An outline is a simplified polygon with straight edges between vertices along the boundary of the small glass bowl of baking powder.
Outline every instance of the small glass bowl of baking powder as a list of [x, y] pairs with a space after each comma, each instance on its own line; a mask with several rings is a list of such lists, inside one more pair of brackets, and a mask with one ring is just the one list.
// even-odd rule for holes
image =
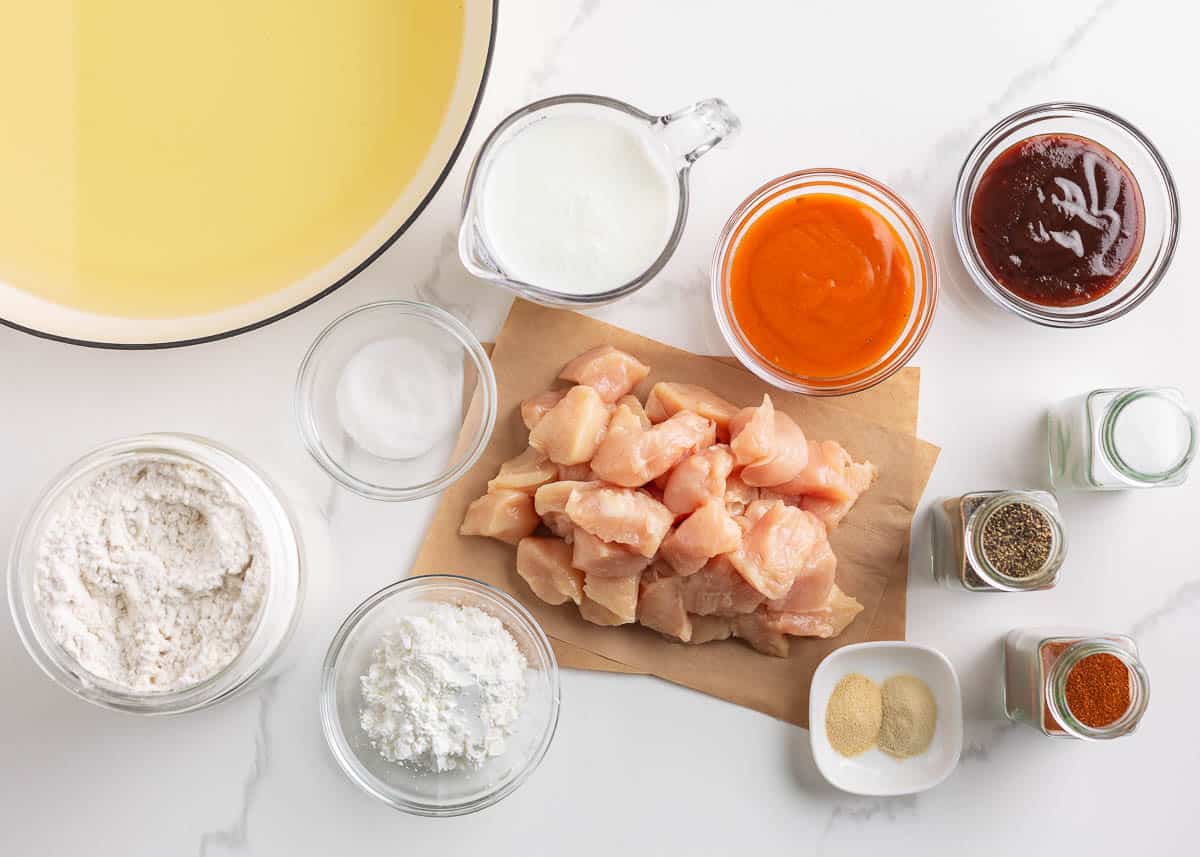
[[[491, 806], [518, 789], [538, 767], [550, 745], [556, 729], [560, 703], [560, 682], [557, 662], [547, 637], [530, 613], [511, 596], [482, 582], [455, 575], [440, 574], [411, 577], [372, 594], [348, 616], [332, 640], [321, 671], [320, 712], [323, 732], [335, 760], [350, 779], [364, 791], [392, 807], [415, 815], [445, 817], [469, 814]], [[499, 620], [526, 660], [526, 695], [512, 734], [505, 739], [503, 752], [487, 759], [478, 769], [466, 766], [438, 772], [385, 759], [371, 742], [361, 723], [363, 701], [362, 679], [384, 634], [392, 630], [400, 618], [423, 615], [439, 602], [477, 609]]]
[[[7, 580], [8, 595], [15, 626], [25, 647], [41, 669], [59, 685], [76, 696], [101, 707], [141, 715], [179, 714], [211, 706], [247, 688], [274, 666], [296, 627], [307, 581], [297, 515], [268, 477], [238, 454], [208, 439], [189, 435], [164, 433], [143, 435], [107, 443], [86, 454], [61, 472], [41, 494], [18, 531], [9, 560]], [[38, 601], [38, 566], [43, 537], [56, 516], [75, 492], [111, 469], [146, 462], [199, 466], [224, 479], [253, 515], [260, 530], [269, 572], [258, 613], [239, 653], [229, 663], [205, 679], [179, 688], [147, 692], [138, 691], [90, 673], [56, 641]]]

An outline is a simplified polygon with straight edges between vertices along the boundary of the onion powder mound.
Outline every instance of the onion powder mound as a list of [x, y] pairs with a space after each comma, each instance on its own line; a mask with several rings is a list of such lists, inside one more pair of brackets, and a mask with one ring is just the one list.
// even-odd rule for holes
[[926, 683], [912, 675], [898, 675], [890, 678], [884, 683], [882, 693], [882, 722], [878, 736], [879, 749], [899, 759], [903, 759], [926, 752], [931, 743], [936, 729], [937, 713], [937, 704], [932, 692]]

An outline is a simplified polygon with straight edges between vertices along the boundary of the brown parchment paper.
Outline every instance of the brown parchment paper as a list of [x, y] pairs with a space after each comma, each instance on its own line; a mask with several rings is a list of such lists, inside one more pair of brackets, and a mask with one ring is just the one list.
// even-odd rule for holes
[[[905, 424], [900, 430], [828, 401], [789, 394], [766, 385], [749, 372], [716, 359], [694, 355], [572, 312], [544, 308], [517, 300], [497, 340], [492, 357], [499, 393], [499, 412], [492, 440], [474, 468], [444, 493], [414, 565], [413, 573], [456, 572], [473, 576], [505, 590], [522, 602], [552, 638], [617, 664], [660, 677], [806, 727], [808, 692], [814, 668], [829, 651], [852, 642], [904, 638], [908, 543], [912, 518], [939, 450], [907, 433], [911, 402], [897, 421], [890, 392], [869, 398], [877, 414]], [[670, 380], [702, 384], [737, 404], [753, 404], [769, 392], [777, 408], [793, 415], [810, 438], [839, 440], [855, 458], [871, 460], [880, 468], [880, 479], [830, 537], [838, 560], [838, 585], [863, 603], [864, 610], [843, 634], [832, 640], [792, 638], [790, 658], [772, 658], [734, 640], [696, 646], [674, 643], [641, 626], [601, 627], [582, 621], [574, 605], [550, 606], [537, 599], [515, 572], [515, 549], [496, 540], [459, 536], [457, 531], [467, 505], [484, 490], [502, 462], [522, 452], [528, 436], [519, 416], [520, 401], [551, 386], [563, 364], [584, 350], [607, 343], [631, 352], [653, 367], [650, 377], [635, 392], [644, 398], [655, 381]]]

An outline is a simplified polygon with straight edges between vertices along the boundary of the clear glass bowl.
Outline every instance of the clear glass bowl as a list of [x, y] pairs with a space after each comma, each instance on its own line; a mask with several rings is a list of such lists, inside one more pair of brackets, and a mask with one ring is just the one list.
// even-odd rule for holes
[[[346, 775], [363, 790], [394, 808], [414, 814], [429, 816], [455, 816], [476, 812], [498, 802], [523, 784], [543, 760], [556, 730], [560, 704], [559, 669], [548, 639], [527, 610], [507, 594], [473, 579], [452, 575], [429, 575], [409, 578], [376, 592], [352, 612], [335, 635], [323, 664], [320, 697], [321, 726], [332, 754]], [[385, 760], [372, 746], [360, 724], [361, 693], [360, 680], [381, 637], [400, 617], [414, 615], [438, 601], [478, 608], [500, 620], [528, 661], [527, 681], [528, 695], [515, 733], [508, 739], [506, 752], [485, 762], [479, 770], [454, 770], [438, 773], [426, 772]]]
[[[42, 494], [19, 529], [9, 561], [8, 594], [14, 622], [22, 642], [39, 667], [59, 685], [81, 699], [106, 708], [141, 715], [179, 714], [213, 705], [246, 688], [273, 665], [295, 629], [307, 582], [297, 519], [267, 477], [233, 451], [204, 438], [180, 434], [148, 434], [107, 443], [74, 462], [59, 475]], [[102, 472], [122, 464], [149, 458], [201, 465], [221, 475], [240, 494], [254, 512], [261, 527], [271, 569], [267, 590], [256, 626], [240, 654], [222, 670], [204, 681], [181, 689], [156, 693], [136, 693], [88, 672], [51, 637], [36, 601], [36, 572], [38, 553], [45, 526], [73, 491]]]
[[[311, 345], [300, 366], [295, 389], [295, 408], [301, 435], [310, 454], [327, 473], [346, 488], [372, 499], [400, 501], [422, 498], [444, 490], [472, 467], [488, 444], [495, 424], [498, 394], [491, 364], [481, 345], [465, 325], [444, 310], [428, 304], [399, 300], [368, 304], [345, 313], [327, 326]], [[344, 428], [338, 405], [338, 384], [349, 360], [370, 343], [398, 337], [418, 342], [431, 362], [412, 369], [423, 372], [431, 366], [441, 375], [436, 378], [436, 387], [459, 418], [438, 435], [429, 451], [412, 458], [383, 458], [362, 447]]]
[[[711, 297], [717, 322], [727, 343], [740, 362], [754, 374], [777, 387], [794, 392], [816, 396], [836, 396], [862, 391], [889, 378], [915, 356], [932, 323], [938, 295], [938, 273], [933, 249], [917, 214], [891, 189], [862, 174], [833, 168], [801, 170], [776, 178], [754, 191], [731, 215], [720, 236], [711, 269]], [[913, 304], [905, 328], [891, 348], [874, 363], [853, 373], [834, 377], [801, 376], [775, 366], [758, 351], [741, 330], [733, 311], [730, 287], [730, 272], [737, 249], [748, 228], [767, 210], [787, 200], [814, 193], [842, 195], [871, 207], [897, 231], [913, 264]]]
[[[1045, 326], [1065, 328], [1091, 327], [1119, 318], [1145, 300], [1161, 281], [1173, 257], [1178, 240], [1179, 220], [1178, 196], [1172, 176], [1160, 153], [1143, 133], [1119, 116], [1090, 105], [1070, 103], [1051, 103], [1032, 106], [1011, 114], [992, 127], [972, 149], [960, 171], [955, 193], [953, 226], [955, 241], [964, 266], [979, 289], [997, 305], [1028, 320]], [[1015, 143], [1033, 136], [1051, 133], [1067, 133], [1094, 140], [1116, 154], [1132, 171], [1143, 197], [1145, 212], [1145, 237], [1134, 265], [1114, 289], [1092, 302], [1078, 306], [1062, 307], [1043, 306], [1023, 299], [1003, 287], [984, 266], [975, 245], [970, 216], [977, 184], [994, 159]]]

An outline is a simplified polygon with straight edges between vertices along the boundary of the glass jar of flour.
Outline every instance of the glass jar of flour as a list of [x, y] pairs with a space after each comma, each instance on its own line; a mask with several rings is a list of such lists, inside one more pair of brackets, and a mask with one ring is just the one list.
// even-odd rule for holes
[[1048, 449], [1051, 477], [1055, 485], [1085, 490], [1114, 490], [1174, 486], [1184, 483], [1196, 452], [1199, 437], [1196, 414], [1187, 404], [1179, 390], [1172, 388], [1135, 387], [1097, 390], [1069, 399], [1050, 410], [1048, 421]]

